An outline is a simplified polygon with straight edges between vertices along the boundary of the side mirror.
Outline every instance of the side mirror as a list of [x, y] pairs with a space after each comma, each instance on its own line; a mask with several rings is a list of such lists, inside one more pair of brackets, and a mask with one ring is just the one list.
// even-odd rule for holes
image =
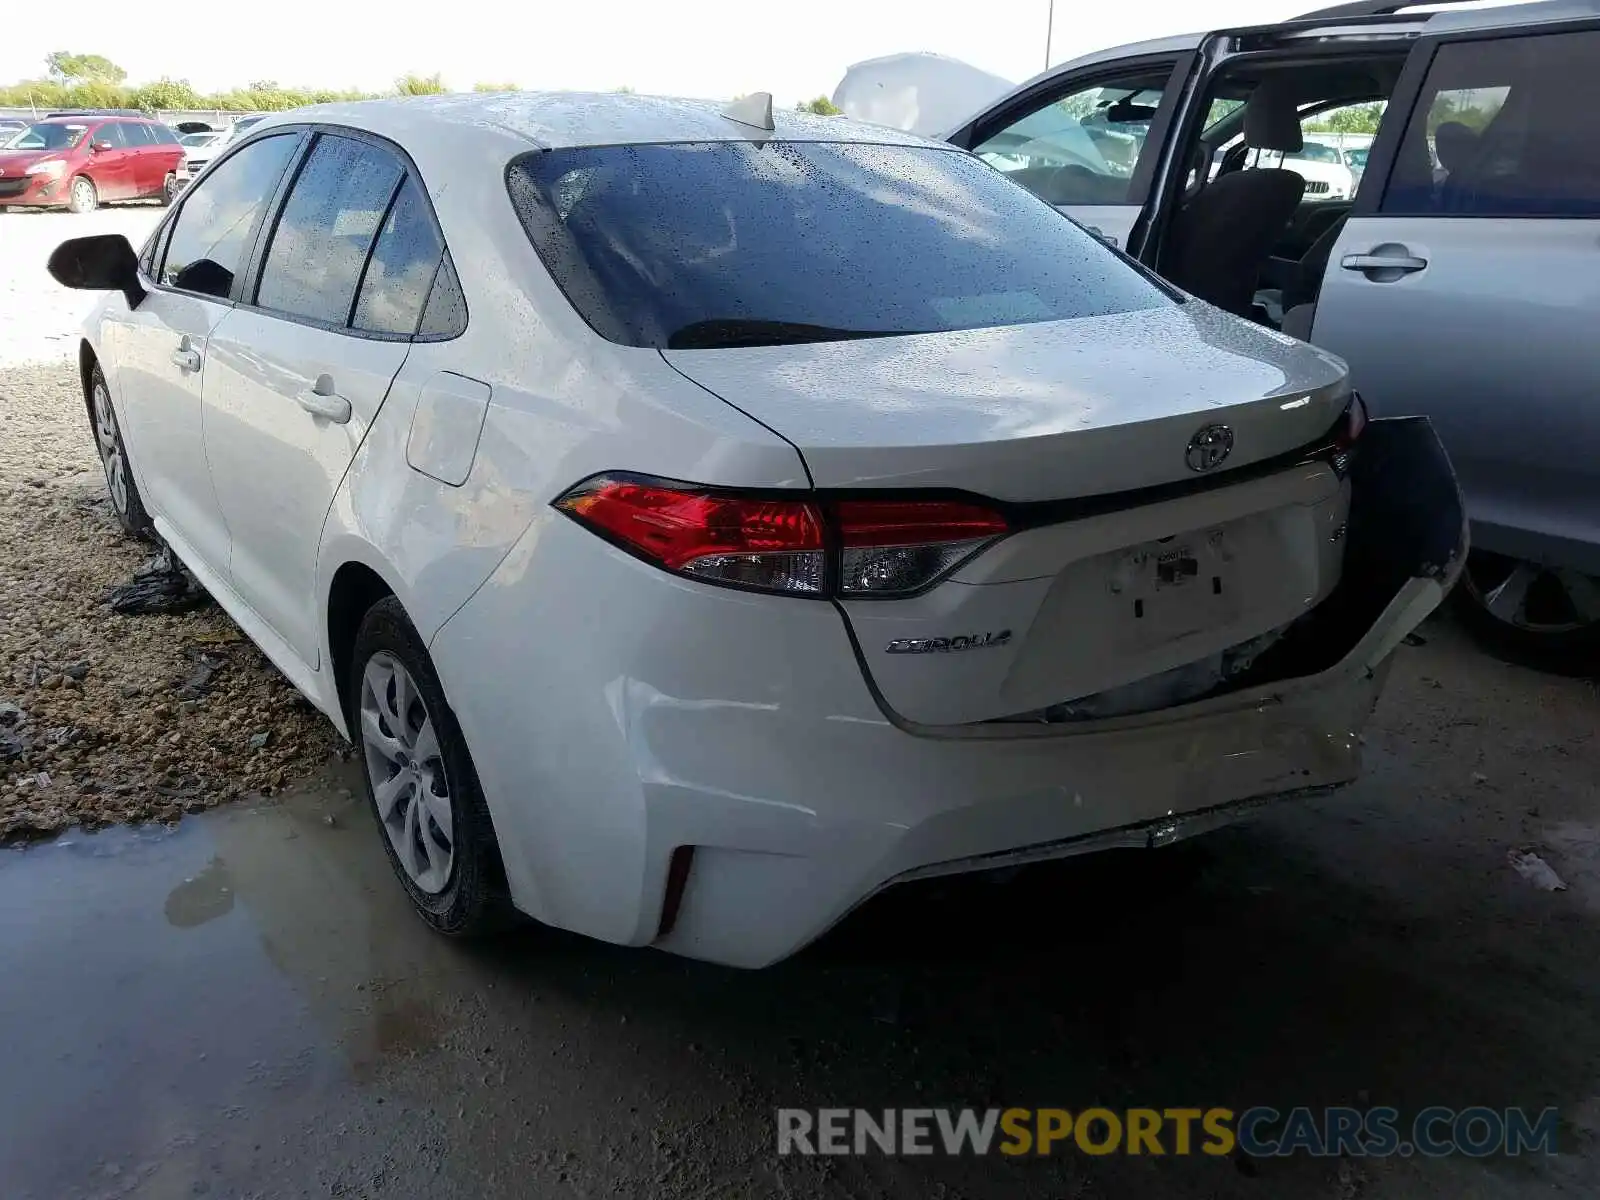
[[103, 234], [70, 239], [60, 244], [49, 258], [47, 268], [54, 279], [65, 287], [81, 290], [118, 291], [123, 293], [131, 310], [138, 307], [147, 294], [138, 279], [138, 257], [127, 238], [120, 234]]
[[111, 142], [107, 141], [100, 141], [92, 144], [91, 149], [93, 152], [98, 153], [112, 150], [114, 148]]

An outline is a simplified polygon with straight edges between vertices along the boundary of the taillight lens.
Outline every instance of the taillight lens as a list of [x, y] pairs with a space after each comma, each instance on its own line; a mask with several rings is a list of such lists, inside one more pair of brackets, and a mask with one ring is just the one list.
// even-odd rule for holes
[[1368, 416], [1364, 403], [1358, 394], [1353, 394], [1336, 432], [1327, 459], [1337, 475], [1342, 479], [1347, 475], [1352, 464], [1358, 440], [1367, 426]]
[[903, 596], [921, 591], [944, 577], [991, 542], [1009, 531], [1005, 519], [994, 511], [963, 501], [839, 501], [832, 510], [841, 549], [839, 588], [841, 596], [861, 598]]
[[821, 505], [813, 499], [793, 500], [751, 495], [620, 474], [590, 478], [556, 500], [555, 506], [609, 541], [663, 569], [724, 586], [812, 597], [891, 598], [915, 594], [932, 586], [1010, 529], [1001, 514], [976, 504], [958, 501], [847, 500]]
[[763, 591], [822, 596], [826, 576], [822, 523], [817, 509], [809, 502], [743, 497], [622, 476], [599, 476], [584, 482], [555, 502], [559, 508], [623, 548], [667, 570], [731, 586]]

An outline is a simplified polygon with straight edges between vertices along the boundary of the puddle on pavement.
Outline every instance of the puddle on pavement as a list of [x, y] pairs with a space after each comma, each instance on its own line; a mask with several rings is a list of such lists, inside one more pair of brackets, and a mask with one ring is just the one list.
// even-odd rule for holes
[[360, 1086], [380, 1074], [386, 1060], [413, 1057], [435, 1047], [449, 1018], [416, 979], [432, 980], [448, 950], [412, 916], [393, 880], [352, 777], [267, 804], [218, 810], [177, 825], [68, 832], [54, 842], [0, 852], [0, 1029], [7, 1031], [6, 1084], [0, 1084], [0, 1173], [6, 1196], [74, 1196], [88, 1173], [96, 1182], [81, 1194], [117, 1194], [167, 1178], [190, 1180], [221, 1143], [208, 1134], [243, 1116], [307, 1119], [283, 1099], [297, 1095], [322, 1112], [365, 1103]]

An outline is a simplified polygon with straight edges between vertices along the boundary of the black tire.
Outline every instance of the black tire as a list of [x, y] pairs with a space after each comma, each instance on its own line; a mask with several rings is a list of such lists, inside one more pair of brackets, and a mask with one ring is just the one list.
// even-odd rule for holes
[[[356, 637], [346, 695], [346, 715], [362, 766], [366, 793], [382, 843], [396, 875], [422, 919], [439, 933], [454, 937], [484, 936], [506, 928], [515, 919], [494, 829], [469, 752], [424, 645], [397, 599], [390, 595], [373, 605], [364, 616]], [[448, 880], [441, 891], [431, 893], [416, 885], [401, 862], [380, 813], [371, 764], [364, 748], [361, 721], [362, 690], [368, 664], [378, 655], [389, 655], [403, 666], [416, 687], [428, 718], [433, 722], [450, 800], [452, 857]]]
[[169, 206], [173, 203], [180, 191], [175, 173], [169, 173], [165, 178], [159, 198], [163, 207]]
[[92, 212], [99, 206], [98, 191], [93, 181], [86, 176], [77, 176], [72, 181], [69, 187], [68, 211], [78, 214]]
[[89, 389], [86, 399], [91, 429], [102, 464], [112, 509], [119, 523], [129, 535], [145, 540], [154, 540], [155, 531], [136, 484], [117, 415], [101, 368], [96, 362], [91, 371]]
[[1560, 601], [1546, 589], [1541, 595], [1539, 579], [1528, 589], [1527, 610], [1546, 621], [1533, 623], [1533, 627], [1508, 621], [1490, 610], [1487, 599], [1495, 583], [1516, 566], [1516, 560], [1477, 550], [1471, 552], [1467, 568], [1453, 591], [1454, 607], [1459, 620], [1485, 649], [1504, 660], [1549, 673], [1580, 677], [1600, 675], [1600, 620], [1566, 627], [1570, 622], [1561, 622]]

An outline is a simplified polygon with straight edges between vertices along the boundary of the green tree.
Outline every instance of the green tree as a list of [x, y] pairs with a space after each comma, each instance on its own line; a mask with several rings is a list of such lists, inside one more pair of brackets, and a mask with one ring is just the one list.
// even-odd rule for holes
[[132, 106], [150, 114], [165, 110], [200, 108], [201, 99], [187, 81], [163, 79], [132, 90], [128, 97]]
[[446, 91], [439, 73], [426, 76], [409, 73], [395, 80], [395, 89], [398, 94], [405, 96], [442, 94]]
[[511, 83], [499, 83], [479, 82], [474, 84], [473, 91], [480, 93], [493, 93], [514, 92], [520, 90], [517, 84]]
[[826, 116], [841, 115], [842, 110], [835, 106], [827, 96], [820, 95], [809, 101], [796, 103], [796, 110]]
[[127, 71], [103, 56], [92, 54], [76, 54], [66, 51], [57, 51], [47, 55], [45, 60], [50, 76], [63, 83], [79, 81], [100, 81], [111, 84], [120, 84], [127, 78]]
[[1385, 107], [1382, 101], [1343, 107], [1324, 114], [1305, 126], [1308, 131], [1341, 134], [1376, 134]]

